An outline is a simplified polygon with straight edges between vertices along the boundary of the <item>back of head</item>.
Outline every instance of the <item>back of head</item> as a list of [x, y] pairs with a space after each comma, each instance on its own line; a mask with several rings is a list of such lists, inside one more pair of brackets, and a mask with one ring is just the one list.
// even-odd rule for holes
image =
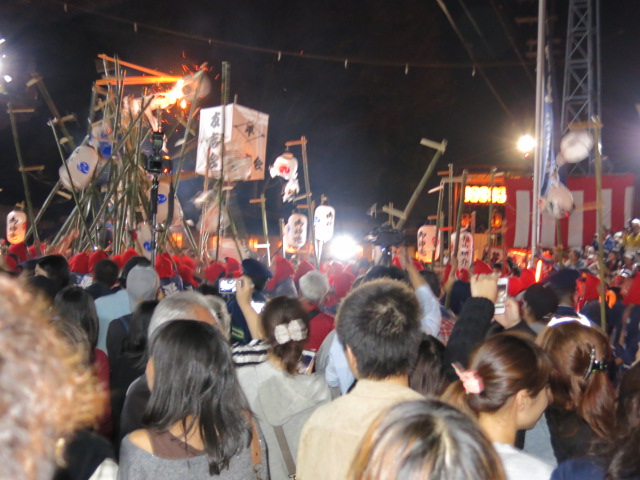
[[53, 281], [57, 290], [58, 291], [69, 284], [70, 276], [70, 267], [65, 257], [61, 255], [55, 254], [43, 257], [38, 261], [37, 266], [45, 272], [47, 277]]
[[413, 291], [404, 283], [392, 280], [377, 280], [363, 284], [351, 292], [342, 302], [336, 317], [337, 333], [344, 346], [349, 347], [356, 358], [359, 378], [382, 379], [392, 376], [407, 374], [415, 362], [418, 346], [421, 340], [421, 334], [419, 317], [420, 307]]
[[3, 433], [0, 437], [0, 450], [2, 454], [2, 478], [21, 479], [52, 478], [56, 440], [69, 434], [79, 428], [92, 425], [102, 412], [104, 401], [103, 390], [93, 375], [83, 364], [83, 358], [60, 336], [49, 322], [48, 307], [36, 300], [15, 281], [0, 275], [0, 365], [0, 423]]
[[318, 304], [322, 301], [329, 291], [330, 288], [328, 278], [322, 273], [314, 270], [307, 273], [300, 278], [299, 283], [300, 288], [299, 289], [301, 296], [305, 299], [313, 303]]
[[231, 332], [231, 317], [228, 310], [226, 302], [219, 296], [215, 294], [209, 294], [202, 292], [205, 296], [206, 300], [213, 311], [214, 311], [218, 327], [228, 341], [230, 340]]
[[139, 303], [132, 313], [130, 321], [130, 326], [121, 346], [121, 352], [131, 357], [141, 357], [141, 362], [146, 362], [146, 351], [148, 336], [148, 329], [154, 311], [159, 302], [156, 300], [147, 300]]
[[469, 417], [450, 406], [435, 400], [425, 400], [400, 403], [381, 415], [373, 422], [362, 441], [359, 451], [352, 463], [348, 478], [360, 480], [381, 480], [389, 478], [408, 480], [437, 479], [458, 480], [504, 480], [505, 476], [501, 462], [491, 443], [484, 435], [478, 426]]
[[147, 267], [151, 266], [151, 262], [145, 257], [141, 256], [135, 256], [130, 258], [129, 258], [122, 269], [120, 280], [123, 288], [126, 288], [126, 282], [128, 275], [133, 268], [137, 266]]
[[460, 380], [453, 383], [444, 395], [450, 403], [470, 410], [475, 414], [496, 412], [506, 405], [509, 399], [522, 390], [526, 391], [531, 397], [535, 397], [548, 386], [552, 367], [551, 359], [544, 351], [526, 336], [513, 333], [502, 333], [491, 337], [478, 346], [470, 356], [468, 371], [474, 372], [483, 385], [478, 391], [472, 391]]
[[640, 458], [637, 453], [637, 447], [640, 442], [640, 363], [636, 363], [623, 376], [618, 389], [615, 429], [610, 442], [609, 453], [608, 478], [614, 480], [640, 477]]
[[117, 264], [111, 260], [107, 259], [102, 260], [98, 261], [94, 268], [93, 272], [93, 276], [95, 281], [104, 285], [111, 287], [117, 283], [119, 275], [119, 268]]
[[154, 373], [150, 400], [143, 419], [144, 425], [164, 431], [181, 421], [186, 422], [186, 432], [194, 426], [198, 428], [204, 444], [204, 448], [209, 458], [210, 474], [218, 474], [229, 465], [229, 461], [246, 446], [250, 429], [248, 419], [249, 408], [237, 380], [230, 348], [221, 333], [213, 326], [199, 320], [169, 321], [160, 328], [151, 339], [149, 354], [153, 363]]
[[523, 298], [524, 302], [531, 310], [531, 312], [537, 321], [542, 321], [547, 316], [556, 312], [558, 305], [558, 299], [556, 293], [549, 287], [539, 283], [535, 283], [526, 289]]
[[199, 320], [213, 325], [217, 324], [217, 319], [213, 310], [203, 295], [194, 291], [183, 291], [172, 295], [163, 299], [155, 309], [149, 325], [148, 338], [151, 339], [155, 331], [163, 324], [173, 320]]
[[422, 333], [422, 339], [418, 348], [418, 354], [416, 362], [409, 376], [409, 386], [413, 389], [426, 396], [432, 396], [439, 397], [442, 393], [447, 383], [444, 373], [442, 358], [444, 354], [445, 345], [435, 337]]
[[612, 355], [606, 335], [596, 328], [586, 327], [577, 322], [565, 322], [545, 329], [535, 341], [552, 357], [553, 365], [550, 381], [555, 406], [568, 410], [574, 410], [601, 438], [607, 438], [611, 433], [613, 424], [615, 393], [606, 371], [606, 367]]
[[54, 306], [57, 312], [68, 320], [74, 323], [84, 329], [87, 335], [90, 345], [90, 351], [96, 348], [98, 338], [99, 322], [94, 301], [90, 294], [85, 290], [77, 286], [68, 286], [60, 291], [56, 296], [54, 300]]
[[285, 296], [281, 296], [268, 301], [261, 314], [261, 318], [265, 339], [269, 344], [274, 355], [281, 360], [287, 372], [291, 374], [296, 373], [298, 363], [308, 336], [309, 322], [307, 313], [299, 301]]

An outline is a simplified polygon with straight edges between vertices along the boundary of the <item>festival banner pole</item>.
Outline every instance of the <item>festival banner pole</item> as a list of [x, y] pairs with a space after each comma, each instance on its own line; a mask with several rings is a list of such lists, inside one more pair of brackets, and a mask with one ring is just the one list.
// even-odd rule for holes
[[[442, 206], [444, 194], [444, 184], [441, 179], [438, 201], [436, 223], [435, 236], [432, 257], [432, 269], [435, 262], [435, 256], [436, 256], [441, 243], [440, 240], [440, 230], [442, 226], [442, 221], [443, 217], [442, 210]], [[441, 263], [442, 259], [442, 256], [438, 256], [438, 263]]]
[[536, 90], [535, 119], [535, 134], [536, 142], [534, 150], [534, 163], [532, 195], [531, 244], [532, 259], [534, 259], [538, 253], [538, 244], [540, 236], [540, 216], [539, 203], [541, 183], [541, 166], [543, 138], [542, 125], [544, 95], [545, 59], [544, 49], [546, 42], [545, 34], [546, 22], [546, 0], [539, 0], [537, 42]]
[[448, 214], [447, 219], [448, 227], [448, 235], [447, 233], [448, 241], [447, 245], [450, 249], [451, 247], [452, 228], [453, 224], [453, 170], [453, 164], [449, 162], [448, 167], [449, 172], [448, 179]]

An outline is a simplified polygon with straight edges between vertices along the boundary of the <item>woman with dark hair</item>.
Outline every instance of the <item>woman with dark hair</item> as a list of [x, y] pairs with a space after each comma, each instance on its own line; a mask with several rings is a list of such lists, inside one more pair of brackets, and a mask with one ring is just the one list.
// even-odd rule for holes
[[638, 455], [638, 445], [640, 445], [640, 362], [636, 364], [624, 374], [618, 389], [615, 423], [612, 435], [606, 439], [607, 443], [598, 456], [574, 458], [563, 462], [553, 473], [552, 480], [628, 480], [640, 478], [640, 455]]
[[409, 376], [409, 386], [414, 390], [426, 396], [440, 397], [447, 385], [442, 364], [442, 359], [445, 348], [444, 344], [434, 337], [423, 333], [421, 342], [419, 346], [418, 357], [415, 366]]
[[473, 480], [505, 480], [505, 475], [499, 458], [490, 442], [469, 417], [448, 405], [434, 399], [400, 403], [376, 418], [361, 442], [359, 451], [353, 461], [347, 479], [352, 480], [374, 480], [397, 479], [409, 480], [438, 479]]
[[300, 373], [299, 368], [304, 346], [308, 336], [308, 314], [302, 305], [298, 300], [283, 296], [275, 298], [268, 302], [261, 314], [261, 322], [263, 337], [269, 346], [268, 360], [260, 364], [238, 368], [238, 378], [253, 411], [258, 418], [268, 446], [269, 464], [272, 477], [278, 479], [285, 479], [295, 473], [295, 462], [300, 435], [303, 425], [317, 407], [331, 400], [331, 394], [323, 377], [316, 374], [305, 375]]
[[494, 445], [502, 460], [508, 480], [538, 480], [550, 478], [552, 467], [538, 459], [514, 448], [518, 430], [532, 429], [548, 405], [548, 387], [551, 368], [551, 362], [547, 354], [525, 335], [514, 333], [502, 333], [494, 336], [482, 343], [470, 356], [468, 371], [458, 364], [454, 366], [460, 379], [452, 384], [446, 391], [444, 398], [455, 406], [467, 411], [477, 418], [480, 426]]
[[[86, 333], [89, 349], [87, 353], [90, 364], [94, 366], [98, 379], [106, 392], [109, 393], [110, 375], [110, 368], [109, 359], [105, 352], [97, 348], [99, 324], [94, 301], [90, 294], [80, 287], [76, 286], [66, 286], [55, 296], [53, 306], [57, 313], [62, 317], [62, 321], [70, 322], [80, 327]], [[112, 433], [111, 413], [108, 407], [105, 416], [100, 422], [100, 432], [109, 438]]]
[[222, 334], [214, 327], [204, 322], [189, 320], [182, 320], [165, 323], [152, 336], [146, 373], [151, 395], [143, 420], [147, 428], [135, 431], [123, 439], [121, 449], [119, 479], [163, 479], [186, 478], [197, 480], [210, 478], [235, 479], [268, 478], [266, 454], [246, 399], [238, 383], [230, 349]]
[[552, 358], [553, 368], [550, 379], [550, 383], [553, 402], [545, 414], [551, 438], [554, 454], [559, 463], [570, 458], [581, 456], [595, 449], [605, 441], [610, 438], [613, 432], [615, 405], [615, 391], [607, 374], [607, 365], [612, 357], [610, 346], [606, 334], [594, 327], [586, 327], [577, 322], [569, 321], [545, 328], [536, 341]]
[[112, 417], [115, 431], [114, 438], [120, 438], [119, 434], [120, 418], [128, 388], [134, 380], [144, 373], [147, 360], [147, 333], [151, 318], [158, 301], [150, 300], [138, 303], [133, 313], [110, 322], [107, 334], [107, 351], [109, 355], [110, 369], [110, 384]]

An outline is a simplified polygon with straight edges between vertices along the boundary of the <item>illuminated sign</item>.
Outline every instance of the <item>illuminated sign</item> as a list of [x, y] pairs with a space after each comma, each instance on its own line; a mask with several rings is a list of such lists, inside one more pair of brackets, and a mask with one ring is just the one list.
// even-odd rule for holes
[[502, 204], [506, 203], [506, 187], [502, 186], [494, 186], [492, 191], [489, 186], [465, 186], [465, 192], [464, 203], [488, 204], [486, 203]]

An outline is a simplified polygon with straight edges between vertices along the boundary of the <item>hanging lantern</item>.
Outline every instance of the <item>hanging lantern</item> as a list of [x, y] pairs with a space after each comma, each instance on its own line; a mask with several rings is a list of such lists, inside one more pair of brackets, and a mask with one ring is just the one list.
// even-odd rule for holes
[[[418, 229], [417, 236], [417, 259], [425, 263], [430, 262], [439, 258], [442, 242], [438, 241], [437, 249], [434, 252], [436, 240], [435, 232], [437, 228], [433, 225], [423, 225]], [[439, 232], [439, 240], [442, 238], [442, 232]]]
[[142, 222], [137, 225], [136, 231], [136, 241], [139, 247], [143, 254], [147, 259], [151, 259], [152, 251], [152, 241], [153, 235], [150, 226], [146, 222]]
[[[160, 182], [158, 186], [158, 197], [157, 214], [156, 219], [157, 223], [163, 223], [167, 221], [170, 193], [170, 184], [165, 182]], [[172, 224], [181, 224], [180, 219], [182, 212], [180, 203], [177, 194], [174, 198], [174, 208]], [[150, 198], [150, 190], [147, 190], [147, 198]]]
[[501, 228], [502, 226], [503, 218], [501, 213], [497, 212], [493, 212], [492, 214], [491, 223], [491, 227], [494, 228]]
[[590, 132], [586, 130], [582, 130], [578, 131], [572, 131], [566, 134], [561, 141], [560, 146], [560, 153], [565, 162], [570, 163], [577, 163], [587, 158], [594, 145], [594, 139]]
[[22, 243], [25, 239], [27, 227], [27, 218], [26, 213], [20, 210], [13, 210], [7, 215], [6, 228], [7, 240], [12, 244], [17, 244]]
[[552, 184], [547, 190], [545, 197], [541, 199], [540, 203], [542, 210], [546, 212], [555, 219], [562, 219], [568, 217], [575, 207], [571, 191], [563, 184], [558, 181]]
[[[89, 141], [89, 145], [93, 147], [99, 153], [102, 158], [107, 159], [111, 157], [112, 151], [112, 147], [111, 130], [107, 123], [102, 120], [101, 121], [94, 123], [92, 129]], [[133, 112], [131, 116], [135, 117], [138, 112]]]
[[275, 160], [269, 171], [272, 178], [279, 176], [286, 180], [289, 180], [293, 178], [297, 178], [298, 161], [292, 153], [288, 152], [285, 152]]
[[335, 210], [333, 207], [325, 205], [321, 205], [316, 208], [314, 215], [314, 226], [315, 240], [327, 243], [333, 237], [335, 217]]
[[470, 226], [471, 222], [471, 215], [468, 213], [464, 213], [461, 218], [461, 227], [463, 228], [467, 228]]
[[[98, 162], [98, 155], [95, 149], [89, 146], [80, 146], [72, 153], [66, 162], [69, 172], [67, 172], [67, 167], [61, 166], [59, 170], [59, 177], [64, 187], [71, 190], [71, 182], [72, 180], [74, 189], [84, 190], [90, 183]], [[71, 181], [69, 181], [69, 173], [71, 175]]]
[[306, 242], [307, 232], [307, 218], [305, 215], [298, 213], [294, 213], [289, 218], [286, 226], [285, 227], [285, 238], [288, 246], [298, 249], [302, 248]]

